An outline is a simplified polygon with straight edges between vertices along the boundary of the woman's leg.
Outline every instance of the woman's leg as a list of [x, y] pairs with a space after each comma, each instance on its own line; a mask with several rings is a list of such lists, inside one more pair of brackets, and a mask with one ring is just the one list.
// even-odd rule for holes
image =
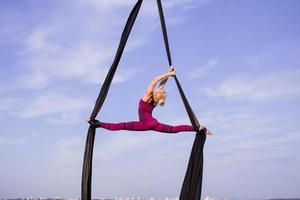
[[154, 128], [153, 130], [166, 133], [175, 133], [187, 131], [196, 131], [193, 126], [189, 125], [183, 125], [173, 126], [161, 123], [157, 123], [157, 124]]
[[145, 122], [141, 121], [133, 121], [129, 122], [113, 123], [99, 122], [98, 128], [99, 127], [109, 130], [113, 131], [122, 130], [139, 131], [143, 131], [150, 130], [149, 124]]

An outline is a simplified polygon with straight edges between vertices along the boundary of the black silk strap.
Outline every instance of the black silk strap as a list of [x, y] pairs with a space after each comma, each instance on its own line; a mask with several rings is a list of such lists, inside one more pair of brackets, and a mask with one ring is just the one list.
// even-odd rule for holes
[[137, 16], [143, 0], [138, 0], [138, 1], [135, 5], [128, 18], [125, 26], [123, 30], [122, 34], [116, 54], [113, 62], [102, 86], [101, 90], [99, 94], [92, 113], [90, 118], [93, 119], [97, 116], [104, 102], [111, 84], [113, 78], [119, 63], [128, 38]]
[[[180, 200], [200, 200], [201, 198], [202, 185], [203, 165], [203, 149], [206, 138], [206, 135], [204, 131], [197, 131], [190, 157], [188, 165], [183, 184], [181, 190], [180, 196]], [[190, 120], [196, 130], [200, 125], [184, 93], [177, 76], [174, 77], [174, 78], [182, 100]], [[170, 52], [168, 39], [166, 26], [164, 18], [163, 10], [161, 0], [157, 0], [158, 9], [161, 23], [162, 30], [169, 66], [172, 66], [172, 61]], [[165, 83], [160, 83], [163, 84]]]
[[[180, 200], [200, 200], [201, 195], [203, 164], [203, 149], [206, 137], [204, 131], [197, 131], [196, 137], [193, 146], [190, 156], [189, 162], [180, 195]], [[113, 62], [103, 84], [90, 117], [91, 119], [95, 119], [101, 109], [109, 90], [113, 78], [117, 68], [130, 33], [141, 6], [143, 0], [138, 0], [131, 12], [128, 18], [119, 43], [118, 49]], [[95, 135], [95, 126], [90, 126], [88, 130], [86, 141], [83, 164], [82, 177], [81, 200], [91, 200], [92, 163], [93, 150]], [[176, 76], [174, 77], [175, 81], [192, 125], [197, 128], [199, 123], [191, 108]], [[169, 65], [171, 66], [172, 64], [171, 56], [169, 46], [166, 28], [161, 1], [157, 0], [160, 18]]]
[[[128, 18], [120, 40], [117, 52], [116, 53], [115, 58], [113, 62], [107, 75], [97, 99], [93, 110], [91, 114], [90, 119], [95, 119], [99, 112], [104, 102], [111, 84], [113, 78], [120, 60], [128, 38], [142, 3], [142, 0], [138, 0], [131, 12]], [[82, 173], [81, 194], [81, 200], [91, 200], [91, 193], [92, 171], [92, 164], [93, 150], [95, 135], [95, 127], [90, 126], [88, 130], [86, 141], [84, 156]]]
[[165, 21], [163, 10], [161, 2], [161, 0], [157, 0], [157, 4], [160, 18], [161, 25], [164, 41], [166, 51], [168, 60], [169, 66], [172, 66], [172, 62], [170, 50], [169, 46], [168, 37]]
[[[162, 5], [160, 0], [157, 0], [157, 3], [159, 14], [161, 25], [163, 36], [165, 47], [167, 55], [169, 66], [172, 66], [172, 60], [169, 46], [167, 30], [166, 28], [164, 15]], [[163, 80], [162, 80], [159, 85], [160, 86], [166, 84], [166, 83], [168, 80], [168, 78], [167, 78]]]

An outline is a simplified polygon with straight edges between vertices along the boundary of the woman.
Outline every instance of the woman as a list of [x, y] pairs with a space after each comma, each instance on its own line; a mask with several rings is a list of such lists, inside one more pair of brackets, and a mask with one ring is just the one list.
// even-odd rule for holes
[[[156, 77], [149, 85], [143, 97], [140, 99], [139, 104], [138, 112], [139, 116], [139, 121], [126, 122], [116, 123], [112, 123], [100, 122], [97, 120], [86, 119], [94, 128], [100, 127], [109, 130], [113, 131], [120, 130], [143, 131], [152, 130], [167, 133], [174, 133], [186, 131], [196, 131], [194, 127], [190, 125], [183, 125], [173, 126], [165, 124], [159, 122], [154, 118], [152, 116], [152, 112], [156, 105], [162, 106], [165, 104], [165, 100], [167, 95], [163, 88], [166, 82], [166, 79], [171, 76], [175, 76], [174, 68], [170, 67], [167, 73]], [[208, 136], [214, 134], [203, 126], [201, 126], [196, 129], [205, 131]], [[155, 87], [160, 80], [162, 83], [156, 90]]]

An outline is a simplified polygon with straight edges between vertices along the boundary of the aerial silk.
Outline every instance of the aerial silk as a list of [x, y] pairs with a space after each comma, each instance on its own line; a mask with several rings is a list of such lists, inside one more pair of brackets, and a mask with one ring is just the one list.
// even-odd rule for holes
[[[201, 196], [203, 167], [203, 149], [206, 138], [205, 130], [200, 131], [197, 129], [200, 125], [185, 95], [176, 74], [174, 78], [182, 100], [192, 125], [197, 131], [191, 152], [189, 161], [183, 184], [181, 190], [179, 200], [200, 200]], [[138, 0], [131, 12], [128, 18], [122, 34], [116, 54], [113, 62], [103, 84], [90, 117], [90, 119], [95, 119], [100, 111], [108, 93], [111, 84], [127, 41], [141, 6], [143, 0]], [[83, 163], [81, 189], [81, 200], [91, 200], [92, 163], [93, 151], [96, 128], [90, 125], [87, 136], [86, 141]], [[163, 11], [161, 1], [157, 0], [158, 7], [165, 46], [167, 54], [169, 66], [172, 66], [172, 63], [167, 34]]]

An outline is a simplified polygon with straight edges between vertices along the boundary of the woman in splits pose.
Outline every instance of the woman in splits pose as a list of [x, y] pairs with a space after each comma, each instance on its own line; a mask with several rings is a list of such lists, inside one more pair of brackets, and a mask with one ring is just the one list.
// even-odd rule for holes
[[[100, 127], [108, 130], [115, 131], [119, 130], [142, 131], [152, 130], [167, 133], [176, 133], [186, 131], [197, 131], [194, 127], [190, 125], [183, 125], [173, 126], [165, 124], [159, 122], [152, 116], [152, 112], [156, 105], [162, 106], [165, 104], [165, 100], [167, 95], [163, 88], [166, 82], [166, 79], [171, 76], [175, 76], [174, 68], [170, 67], [167, 73], [156, 77], [149, 85], [143, 97], [140, 99], [139, 104], [138, 112], [139, 116], [139, 121], [124, 122], [118, 123], [112, 123], [100, 122], [94, 119], [86, 119], [94, 128]], [[207, 135], [212, 135], [212, 132], [201, 125], [201, 126], [196, 128], [199, 130], [204, 130]], [[155, 89], [155, 87], [159, 81], [164, 82], [159, 87]]]

